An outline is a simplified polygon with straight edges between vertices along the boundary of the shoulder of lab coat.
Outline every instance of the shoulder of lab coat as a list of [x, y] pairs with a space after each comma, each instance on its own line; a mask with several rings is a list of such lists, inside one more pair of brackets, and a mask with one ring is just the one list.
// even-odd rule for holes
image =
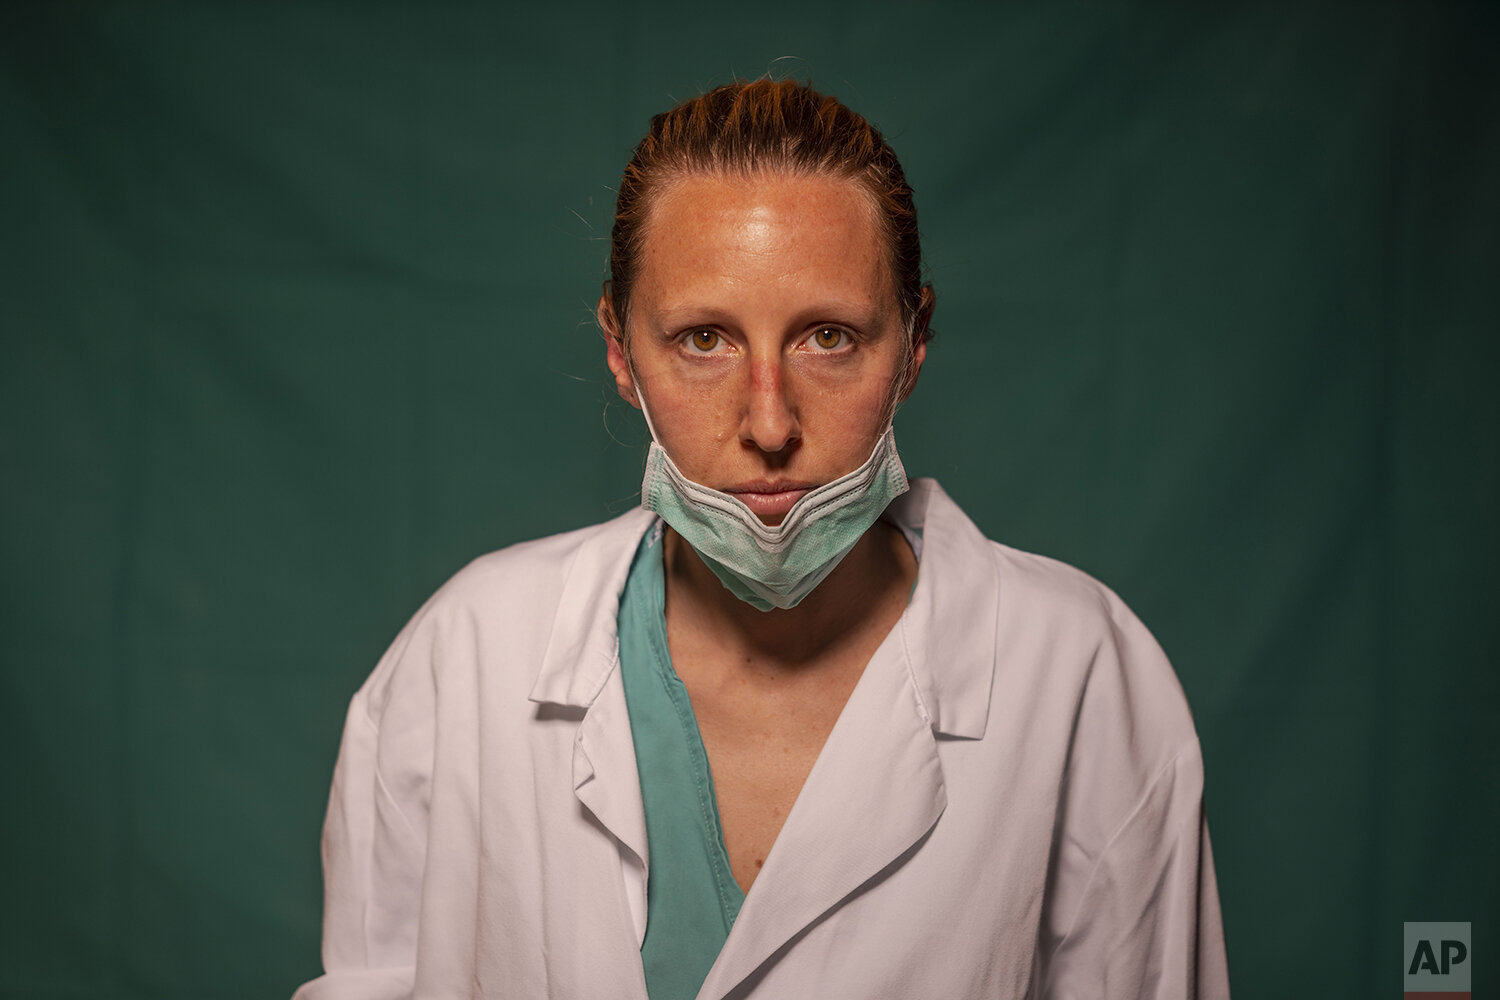
[[1111, 589], [1071, 565], [992, 542], [1003, 582], [998, 642], [1003, 652], [995, 701], [1019, 703], [1014, 725], [1039, 730], [1023, 736], [1021, 747], [1064, 747], [1052, 850], [1039, 928], [1035, 984], [1042, 997], [1227, 997], [1229, 993], [1222, 923], [1203, 803], [1203, 761], [1186, 699], [1165, 654], [1143, 624]]
[[[615, 609], [637, 543], [654, 516], [638, 508], [603, 524], [520, 544], [477, 558], [444, 584], [409, 621], [349, 703], [321, 842], [325, 887], [322, 955], [325, 974], [301, 987], [294, 1000], [400, 1000], [414, 991], [424, 882], [432, 878], [428, 856], [429, 812], [442, 782], [478, 783], [474, 773], [433, 773], [440, 741], [477, 741], [478, 688], [509, 687], [508, 701], [524, 704], [537, 676], [550, 676], [559, 702], [584, 704], [599, 690], [615, 653]], [[444, 746], [444, 759], [475, 760], [478, 748]], [[454, 789], [453, 796], [478, 801], [478, 788]], [[445, 853], [459, 854], [477, 845], [444, 844]], [[440, 917], [431, 922], [450, 934], [455, 929]], [[451, 824], [443, 834], [461, 836], [461, 825]], [[535, 651], [546, 650], [539, 667]]]

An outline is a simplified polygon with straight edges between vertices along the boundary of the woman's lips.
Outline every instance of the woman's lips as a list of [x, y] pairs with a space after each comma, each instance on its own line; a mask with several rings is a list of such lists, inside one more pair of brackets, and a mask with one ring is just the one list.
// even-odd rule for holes
[[799, 483], [779, 483], [757, 482], [726, 488], [725, 491], [738, 498], [758, 517], [767, 524], [776, 524], [789, 512], [793, 505], [813, 488], [813, 484]]

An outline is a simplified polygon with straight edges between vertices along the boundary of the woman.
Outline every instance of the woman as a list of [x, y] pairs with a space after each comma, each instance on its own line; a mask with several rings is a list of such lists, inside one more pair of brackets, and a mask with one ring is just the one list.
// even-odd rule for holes
[[988, 542], [932, 481], [906, 482], [889, 423], [923, 366], [934, 295], [923, 283], [912, 193], [888, 144], [855, 113], [797, 83], [763, 81], [720, 88], [654, 119], [621, 181], [607, 287], [597, 311], [619, 394], [644, 411], [653, 436], [640, 509], [603, 525], [511, 548], [476, 561], [447, 584], [408, 625], [351, 705], [325, 829], [325, 968], [298, 997], [952, 997], [1228, 995], [1217, 898], [1201, 805], [1202, 760], [1180, 687], [1150, 635], [1111, 592], [1072, 568]]

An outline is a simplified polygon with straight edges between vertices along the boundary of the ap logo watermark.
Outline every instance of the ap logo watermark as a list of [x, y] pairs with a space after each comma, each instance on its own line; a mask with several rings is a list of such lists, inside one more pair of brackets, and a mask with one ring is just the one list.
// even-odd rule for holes
[[1471, 989], [1471, 924], [1467, 922], [1409, 922], [1404, 924], [1404, 988], [1406, 1000], [1469, 1000]]

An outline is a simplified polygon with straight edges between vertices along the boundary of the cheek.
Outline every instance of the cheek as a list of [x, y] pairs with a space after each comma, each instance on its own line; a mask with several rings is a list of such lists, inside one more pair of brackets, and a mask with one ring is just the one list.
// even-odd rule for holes
[[897, 383], [897, 367], [887, 358], [880, 356], [854, 357], [845, 362], [812, 358], [791, 367], [799, 399], [805, 405], [813, 405], [838, 411], [838, 415], [851, 425], [882, 424], [889, 414]]
[[735, 411], [732, 400], [734, 373], [729, 366], [690, 366], [696, 370], [684, 373], [675, 370], [679, 366], [658, 361], [655, 366], [645, 365], [638, 369], [639, 379], [638, 387], [645, 399], [658, 440], [687, 474], [700, 463], [695, 459], [719, 450], [723, 442], [736, 436]]
[[655, 364], [638, 370], [641, 385], [652, 408], [653, 420], [659, 411], [663, 420], [680, 421], [703, 429], [715, 416], [728, 412], [730, 400], [736, 392], [737, 372], [733, 364], [686, 364], [670, 359], [659, 359]]

